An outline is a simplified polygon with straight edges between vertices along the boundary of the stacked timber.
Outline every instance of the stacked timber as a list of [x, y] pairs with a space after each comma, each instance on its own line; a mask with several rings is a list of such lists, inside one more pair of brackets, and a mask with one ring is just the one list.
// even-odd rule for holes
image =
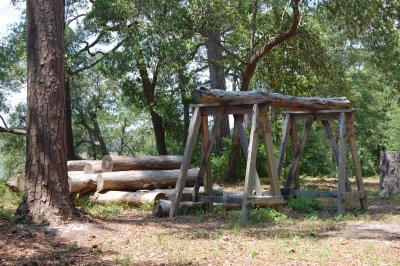
[[[70, 193], [82, 195], [95, 191], [95, 194], [90, 198], [94, 201], [101, 203], [111, 202], [118, 203], [124, 203], [135, 206], [139, 206], [145, 204], [154, 204], [160, 200], [171, 200], [175, 191], [175, 186], [179, 177], [182, 160], [182, 156], [136, 156], [132, 157], [122, 156], [106, 155], [102, 161], [90, 160], [68, 161], [68, 180]], [[183, 194], [183, 199], [191, 200], [193, 191], [193, 186], [200, 170], [196, 168], [194, 169], [189, 169]], [[9, 179], [7, 184], [13, 191], [24, 191], [25, 179], [25, 174], [19, 174]], [[213, 186], [213, 195], [222, 195], [222, 189], [217, 186]], [[204, 188], [200, 187], [199, 194], [204, 193]]]
[[[164, 155], [166, 156], [124, 156], [108, 155], [103, 158], [101, 165], [101, 172], [97, 174], [96, 185], [96, 193], [90, 198], [94, 201], [102, 203], [108, 202], [121, 203], [137, 206], [144, 204], [153, 204], [161, 199], [171, 199], [175, 186], [180, 174], [180, 168], [182, 161], [182, 156]], [[186, 186], [193, 186], [198, 175], [199, 169], [190, 169], [186, 181]], [[185, 189], [188, 195], [190, 189]], [[96, 162], [95, 167], [98, 167]]]

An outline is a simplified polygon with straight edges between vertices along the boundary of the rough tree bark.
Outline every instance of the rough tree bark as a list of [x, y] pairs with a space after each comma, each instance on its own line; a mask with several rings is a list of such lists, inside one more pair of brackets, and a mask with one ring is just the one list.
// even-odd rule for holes
[[382, 198], [386, 198], [393, 194], [400, 194], [400, 152], [396, 151], [381, 151], [380, 156], [380, 179], [379, 196]]
[[[218, 89], [226, 91], [226, 85], [224, 69], [222, 65], [223, 59], [223, 55], [221, 45], [221, 36], [219, 32], [208, 32], [205, 34], [207, 38], [206, 43], [208, 62], [210, 77], [211, 84], [211, 88]], [[216, 147], [216, 152], [219, 157], [222, 153], [224, 145], [224, 139], [230, 135], [229, 124], [229, 120], [228, 115], [225, 115], [221, 122], [221, 127], [217, 134], [215, 141]]]
[[69, 199], [66, 152], [65, 105], [64, 54], [64, 0], [44, 0], [40, 2], [33, 0], [27, 0], [27, 44], [28, 90], [27, 153], [26, 168], [27, 180], [23, 200], [17, 210], [18, 218], [36, 223], [44, 223], [57, 224], [71, 217], [76, 213]]

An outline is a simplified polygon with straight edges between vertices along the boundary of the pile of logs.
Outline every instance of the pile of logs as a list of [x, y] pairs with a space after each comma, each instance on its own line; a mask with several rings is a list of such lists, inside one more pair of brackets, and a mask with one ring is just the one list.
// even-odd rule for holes
[[[96, 192], [91, 197], [92, 200], [102, 203], [110, 202], [121, 203], [125, 203], [136, 206], [144, 204], [153, 204], [161, 199], [168, 200], [173, 196], [175, 184], [178, 178], [182, 161], [182, 157], [169, 155], [161, 156], [136, 156], [132, 157], [124, 156], [107, 155], [101, 161], [91, 160], [87, 160], [67, 161], [69, 187], [70, 193], [82, 195], [91, 192]], [[25, 174], [19, 174], [9, 179], [7, 184], [13, 191], [24, 191], [25, 181]], [[189, 169], [186, 186], [193, 186], [200, 169]], [[192, 194], [192, 188], [186, 188], [184, 191], [184, 197]]]

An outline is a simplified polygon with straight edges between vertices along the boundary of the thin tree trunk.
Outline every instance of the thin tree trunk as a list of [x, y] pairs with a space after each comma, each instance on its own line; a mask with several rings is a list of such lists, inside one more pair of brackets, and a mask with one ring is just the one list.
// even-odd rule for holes
[[[223, 65], [223, 57], [221, 45], [221, 36], [219, 32], [209, 32], [205, 35], [207, 36], [206, 44], [208, 61], [210, 76], [211, 84], [211, 88], [215, 89], [226, 90], [226, 86], [225, 75]], [[229, 124], [229, 120], [228, 115], [225, 115], [222, 120], [221, 125], [221, 129], [217, 132], [216, 141], [215, 139], [216, 147], [216, 152], [218, 156], [221, 156], [224, 145], [224, 139], [230, 135]]]
[[40, 4], [34, 0], [27, 0], [27, 40], [28, 92], [27, 147], [26, 172], [27, 178], [23, 200], [17, 210], [17, 217], [26, 220], [36, 223], [44, 223], [57, 224], [71, 217], [74, 213], [74, 209], [69, 199], [66, 150], [66, 109], [64, 69], [64, 45], [63, 41], [64, 25], [64, 1], [42, 0]]
[[[267, 56], [274, 47], [289, 39], [293, 37], [297, 34], [297, 30], [300, 22], [300, 11], [299, 4], [300, 0], [291, 0], [291, 5], [293, 13], [293, 18], [291, 27], [286, 31], [276, 36], [269, 39], [260, 50], [256, 51], [254, 45], [254, 41], [251, 41], [249, 49], [252, 54], [250, 59], [246, 67], [242, 76], [242, 81], [240, 87], [240, 91], [249, 91], [250, 83], [254, 75], [259, 61]], [[228, 166], [228, 174], [231, 169], [235, 167], [240, 149], [240, 143], [237, 136], [233, 136], [233, 143]], [[254, 36], [256, 29], [255, 19], [257, 16], [258, 1], [255, 1], [253, 6], [252, 15], [254, 22], [253, 21], [251, 36]], [[232, 174], [231, 176], [226, 175], [226, 178], [232, 178]]]

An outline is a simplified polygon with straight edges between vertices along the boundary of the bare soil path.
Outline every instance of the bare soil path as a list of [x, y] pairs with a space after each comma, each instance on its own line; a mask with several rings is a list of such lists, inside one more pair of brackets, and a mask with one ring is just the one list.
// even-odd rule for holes
[[[351, 206], [349, 214], [342, 216], [337, 216], [334, 211], [325, 209], [311, 214], [296, 213], [287, 208], [284, 216], [264, 223], [256, 220], [245, 226], [240, 224], [239, 212], [218, 210], [211, 212], [199, 212], [171, 218], [153, 218], [148, 211], [137, 209], [128, 209], [116, 215], [98, 218], [94, 223], [80, 223], [74, 222], [58, 227], [35, 226], [24, 224], [16, 224], [9, 220], [0, 220], [0, 265], [400, 265], [400, 196], [384, 200], [377, 199], [377, 180], [367, 180], [366, 184], [370, 197], [368, 212], [361, 212]], [[314, 180], [306, 180], [309, 187], [316, 184]], [[329, 190], [330, 181], [326, 180], [323, 185]]]

